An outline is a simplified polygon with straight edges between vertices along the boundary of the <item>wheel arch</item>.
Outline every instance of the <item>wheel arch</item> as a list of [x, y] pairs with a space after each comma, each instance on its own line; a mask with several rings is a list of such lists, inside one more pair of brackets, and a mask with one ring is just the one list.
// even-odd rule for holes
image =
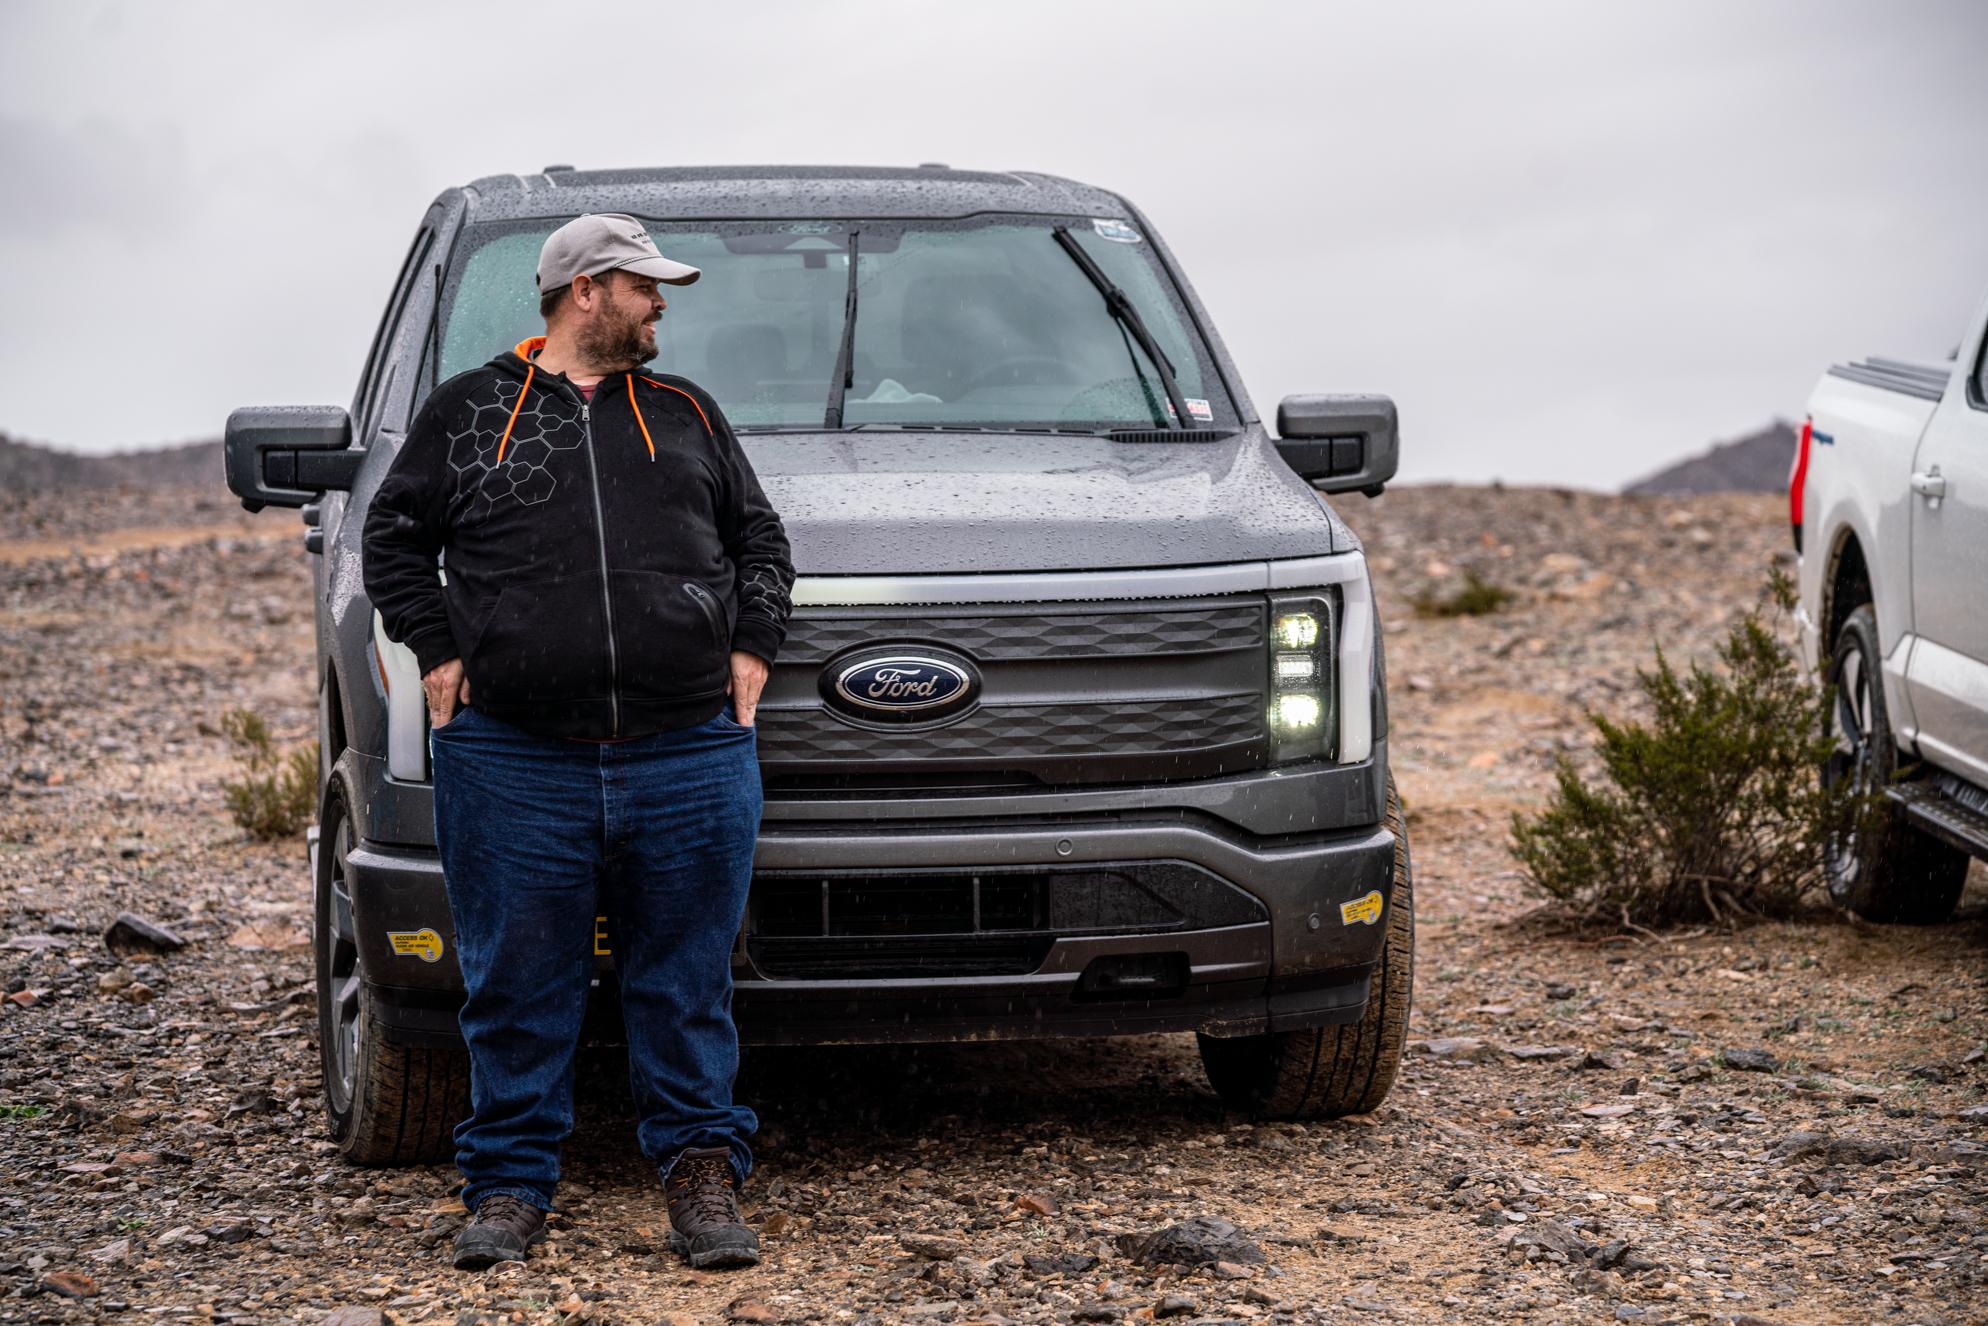
[[320, 702], [320, 774], [319, 807], [321, 816], [330, 792], [332, 777], [348, 745], [347, 736], [349, 722], [336, 655], [330, 655], [325, 661], [325, 680]]
[[1833, 541], [1825, 568], [1823, 609], [1819, 623], [1823, 629], [1822, 650], [1826, 653], [1832, 650], [1845, 622], [1859, 605], [1875, 602], [1874, 589], [1862, 543], [1856, 531], [1846, 525]]

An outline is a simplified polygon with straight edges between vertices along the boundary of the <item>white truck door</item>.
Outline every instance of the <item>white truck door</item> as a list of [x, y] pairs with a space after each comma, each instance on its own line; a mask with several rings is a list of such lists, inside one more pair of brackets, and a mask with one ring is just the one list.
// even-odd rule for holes
[[1970, 373], [1956, 373], [1920, 441], [1913, 463], [1907, 500], [1911, 513], [1911, 576], [1915, 642], [1907, 675], [1923, 756], [1977, 783], [1988, 783], [1988, 370], [1983, 335], [1979, 330], [1961, 362], [1973, 365]]

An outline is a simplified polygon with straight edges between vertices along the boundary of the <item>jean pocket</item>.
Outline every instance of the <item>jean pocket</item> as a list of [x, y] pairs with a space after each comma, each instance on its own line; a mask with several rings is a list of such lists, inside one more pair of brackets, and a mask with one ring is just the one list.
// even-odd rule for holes
[[472, 706], [465, 704], [459, 704], [456, 710], [447, 721], [440, 726], [431, 728], [434, 732], [451, 732], [463, 726], [466, 718], [472, 711]]
[[662, 572], [629, 570], [611, 572], [618, 665], [623, 690], [631, 696], [661, 699], [692, 698], [722, 692], [729, 673], [729, 645], [724, 629], [724, 610], [713, 592], [698, 581]]

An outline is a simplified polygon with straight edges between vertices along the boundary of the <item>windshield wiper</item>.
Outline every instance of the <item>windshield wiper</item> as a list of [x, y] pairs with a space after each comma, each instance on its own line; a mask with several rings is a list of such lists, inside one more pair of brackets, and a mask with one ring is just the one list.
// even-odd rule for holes
[[843, 410], [846, 391], [853, 383], [853, 347], [858, 305], [857, 281], [859, 232], [852, 231], [849, 236], [848, 253], [849, 275], [845, 299], [845, 320], [824, 420], [824, 429], [841, 430]]
[[1066, 227], [1058, 226], [1052, 231], [1056, 241], [1080, 268], [1102, 296], [1110, 313], [1137, 341], [1157, 370], [1174, 414], [1173, 428], [1185, 430], [1190, 427], [1185, 403], [1176, 381], [1171, 363], [1162, 352], [1128, 297], [1113, 283]]

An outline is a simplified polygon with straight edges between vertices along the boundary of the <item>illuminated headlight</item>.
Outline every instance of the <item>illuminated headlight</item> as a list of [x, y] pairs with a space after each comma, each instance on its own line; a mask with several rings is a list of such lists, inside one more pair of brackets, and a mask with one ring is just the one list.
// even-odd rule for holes
[[1332, 683], [1333, 601], [1322, 593], [1270, 600], [1269, 702], [1267, 718], [1275, 759], [1280, 762], [1323, 757], [1331, 752], [1334, 732]]
[[1284, 732], [1299, 733], [1316, 729], [1321, 719], [1322, 707], [1317, 696], [1306, 694], [1281, 694], [1276, 698], [1275, 719], [1277, 727]]
[[1315, 647], [1319, 639], [1319, 617], [1309, 612], [1281, 613], [1275, 619], [1274, 635], [1277, 648], [1289, 650], [1308, 650]]

